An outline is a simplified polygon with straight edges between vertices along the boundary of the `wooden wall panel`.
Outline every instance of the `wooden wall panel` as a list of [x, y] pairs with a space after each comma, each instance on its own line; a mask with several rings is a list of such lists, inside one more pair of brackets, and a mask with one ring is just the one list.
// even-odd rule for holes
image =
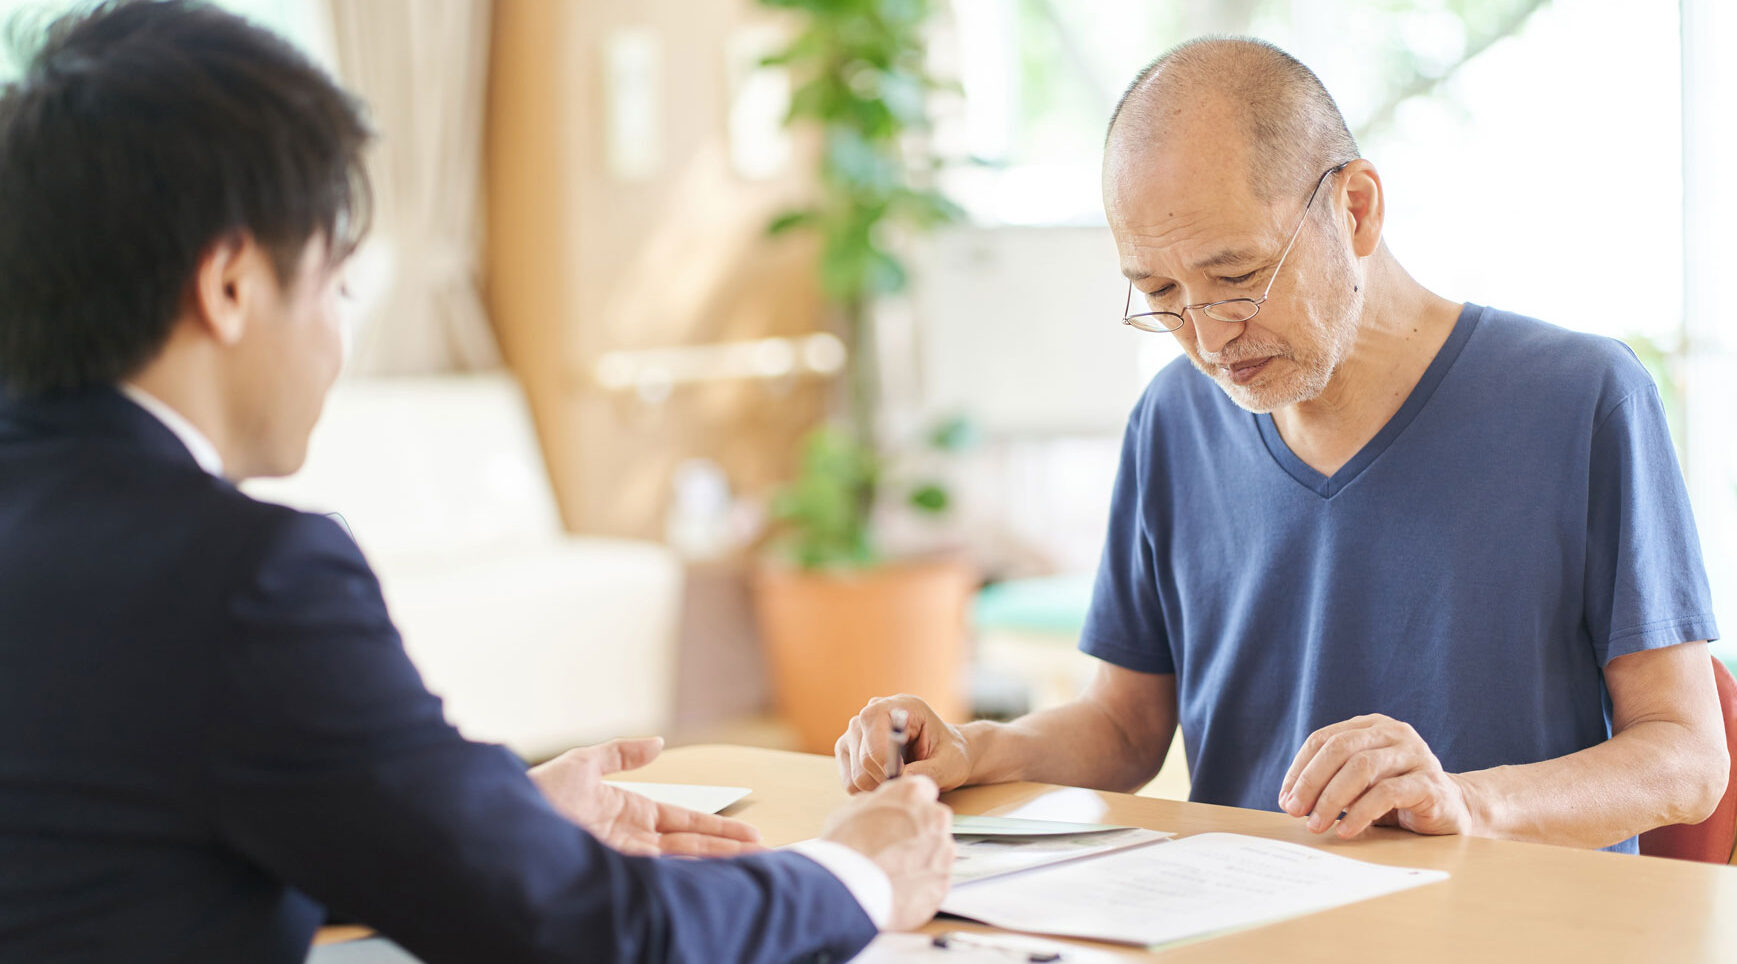
[[[797, 438], [823, 414], [828, 387], [810, 380], [777, 384], [728, 382], [676, 389], [661, 405], [605, 389], [591, 375], [597, 357], [610, 350], [679, 346], [807, 332], [817, 328], [824, 314], [813, 276], [813, 244], [802, 240], [768, 241], [763, 225], [802, 195], [803, 147], [789, 178], [749, 182], [730, 169], [727, 141], [727, 45], [737, 29], [767, 21], [748, 0], [495, 0], [486, 159], [486, 300], [507, 358], [526, 384], [565, 522], [574, 532], [660, 537], [672, 468], [686, 457], [704, 456], [722, 463], [739, 491], [762, 493], [791, 470]], [[604, 140], [605, 43], [621, 28], [649, 29], [660, 46], [659, 101], [663, 164], [647, 181], [623, 181], [610, 172]]]

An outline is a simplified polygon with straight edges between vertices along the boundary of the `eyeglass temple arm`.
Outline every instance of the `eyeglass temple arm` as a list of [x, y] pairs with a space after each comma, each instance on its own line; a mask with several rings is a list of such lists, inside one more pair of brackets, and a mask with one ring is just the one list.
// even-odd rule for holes
[[1337, 173], [1352, 162], [1346, 161], [1324, 172], [1315, 186], [1305, 204], [1304, 210], [1269, 278], [1268, 284], [1263, 291], [1261, 302], [1265, 302], [1288, 255], [1306, 222], [1314, 199], [1327, 178]]

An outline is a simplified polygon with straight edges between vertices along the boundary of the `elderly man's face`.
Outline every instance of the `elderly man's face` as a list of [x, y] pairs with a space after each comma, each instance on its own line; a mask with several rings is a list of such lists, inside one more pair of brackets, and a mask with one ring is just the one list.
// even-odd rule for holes
[[[1314, 181], [1302, 182], [1266, 203], [1256, 198], [1239, 158], [1198, 150], [1138, 149], [1112, 144], [1105, 171], [1105, 208], [1119, 251], [1123, 272], [1134, 281], [1134, 310], [1181, 312], [1186, 320], [1173, 334], [1196, 368], [1213, 378], [1237, 405], [1254, 412], [1269, 412], [1319, 397], [1352, 348], [1360, 304], [1353, 260], [1329, 210], [1335, 204], [1337, 180], [1329, 177], [1275, 278], [1282, 251], [1303, 214]], [[1258, 298], [1273, 280], [1266, 302], [1252, 321], [1225, 323], [1184, 307], [1233, 298]]]

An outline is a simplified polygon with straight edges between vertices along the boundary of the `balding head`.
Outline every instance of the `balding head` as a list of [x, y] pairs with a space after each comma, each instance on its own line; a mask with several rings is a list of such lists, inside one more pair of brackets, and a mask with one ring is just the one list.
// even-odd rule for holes
[[[1253, 411], [1273, 411], [1319, 398], [1351, 351], [1364, 302], [1365, 262], [1378, 250], [1382, 210], [1380, 182], [1371, 164], [1357, 158], [1357, 147], [1331, 98], [1308, 68], [1269, 44], [1244, 39], [1209, 39], [1178, 46], [1141, 72], [1118, 107], [1105, 145], [1104, 208], [1124, 272], [1132, 283], [1128, 304], [1181, 320], [1171, 331], [1192, 362], [1220, 385], [1235, 403]], [[1194, 309], [1233, 299], [1253, 303], [1258, 314], [1229, 322]]]
[[1357, 145], [1335, 103], [1313, 71], [1274, 45], [1250, 38], [1201, 38], [1175, 47], [1146, 66], [1128, 87], [1112, 114], [1106, 141], [1106, 160], [1143, 158], [1156, 149], [1196, 152], [1239, 161], [1258, 200], [1269, 201], [1301, 190], [1325, 169], [1360, 156]]

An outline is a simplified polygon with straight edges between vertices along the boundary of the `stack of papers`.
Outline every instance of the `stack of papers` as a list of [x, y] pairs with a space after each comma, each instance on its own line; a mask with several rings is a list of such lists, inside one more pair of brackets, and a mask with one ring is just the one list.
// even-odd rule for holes
[[1169, 838], [1169, 833], [1127, 826], [1070, 823], [963, 815], [954, 815], [953, 826], [957, 855], [951, 879], [955, 885], [1082, 858], [1096, 856]]
[[[1229, 833], [1208, 833], [1177, 840], [1169, 833], [1129, 826], [955, 815], [952, 826], [958, 854], [943, 912], [1013, 931], [1150, 946], [1256, 926], [1445, 880], [1446, 872], [1374, 864], [1300, 845]], [[610, 781], [619, 786], [663, 802], [715, 814], [749, 794], [746, 788]], [[878, 953], [901, 954], [942, 949], [883, 943]], [[975, 948], [985, 953], [1006, 955], [1007, 949]]]
[[1006, 929], [1141, 945], [1155, 945], [1273, 922], [1447, 879], [1446, 872], [1372, 864], [1299, 845], [1234, 834], [1208, 833], [1182, 839], [1137, 845], [1098, 856], [957, 883], [940, 910]]

